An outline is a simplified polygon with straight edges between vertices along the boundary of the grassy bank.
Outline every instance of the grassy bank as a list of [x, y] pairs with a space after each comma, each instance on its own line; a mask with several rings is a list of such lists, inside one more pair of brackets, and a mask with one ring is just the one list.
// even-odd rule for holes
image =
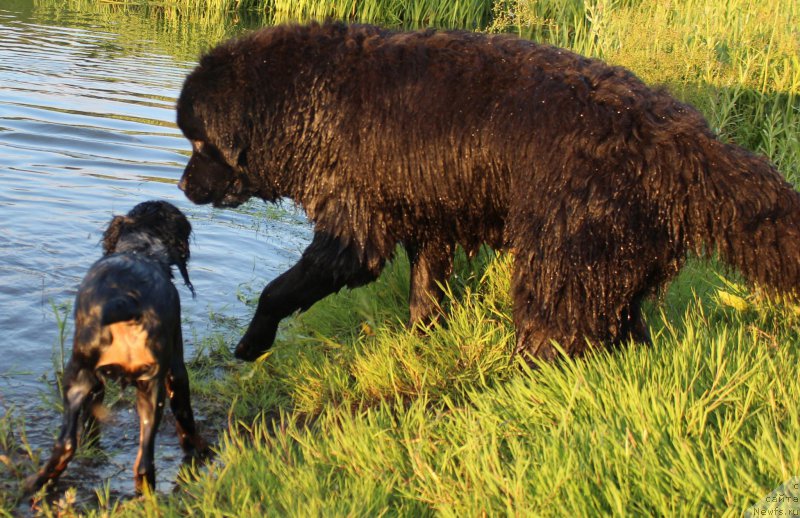
[[[402, 255], [374, 285], [332, 296], [286, 323], [275, 347], [257, 364], [241, 365], [227, 351], [242, 331], [234, 326], [197, 339], [198, 353], [191, 363], [196, 404], [230, 430], [220, 439], [218, 461], [182, 480], [178, 492], [108, 507], [123, 515], [405, 515], [550, 515], [576, 514], [736, 515], [800, 471], [798, 308], [741, 288], [734, 274], [693, 260], [665, 294], [649, 304], [645, 313], [654, 337], [654, 347], [633, 347], [527, 368], [510, 355], [514, 338], [507, 284], [513, 257], [486, 253], [471, 262], [462, 257], [450, 286], [447, 325], [406, 331], [408, 267]], [[626, 1], [568, 2], [498, 1], [472, 26], [493, 31], [514, 31], [627, 66], [649, 82], [665, 83], [676, 95], [698, 106], [721, 136], [770, 156], [793, 183], [800, 181], [800, 9], [796, 2], [769, 0], [764, 2], [677, 0], [666, 3]], [[279, 10], [276, 2], [254, 6], [277, 20], [321, 14], [313, 9], [338, 9], [336, 2], [285, 3], [305, 11]], [[408, 20], [385, 9], [372, 18], [361, 11], [380, 2], [349, 2], [333, 15], [363, 21]], [[221, 18], [233, 7], [216, 3]]]

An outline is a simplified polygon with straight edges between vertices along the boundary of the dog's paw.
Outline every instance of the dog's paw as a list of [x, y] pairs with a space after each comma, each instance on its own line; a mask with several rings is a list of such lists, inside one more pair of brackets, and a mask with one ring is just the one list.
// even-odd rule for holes
[[237, 346], [234, 352], [234, 356], [238, 359], [244, 361], [252, 362], [259, 358], [263, 354], [265, 350], [260, 348], [251, 347], [248, 345], [240, 342]]
[[256, 315], [250, 324], [246, 332], [237, 345], [234, 351], [234, 355], [237, 359], [251, 362], [256, 360], [268, 350], [272, 346], [277, 334], [277, 331], [280, 320], [269, 316], [265, 317], [260, 317]]
[[270, 333], [267, 340], [260, 339], [258, 340], [252, 340], [247, 333], [240, 341], [235, 348], [234, 355], [237, 359], [245, 361], [252, 362], [256, 360], [266, 352], [271, 346], [274, 339], [275, 333]]
[[213, 450], [205, 440], [198, 434], [191, 440], [191, 448], [188, 449], [184, 458], [184, 462], [194, 459], [203, 461], [212, 458], [214, 454]]

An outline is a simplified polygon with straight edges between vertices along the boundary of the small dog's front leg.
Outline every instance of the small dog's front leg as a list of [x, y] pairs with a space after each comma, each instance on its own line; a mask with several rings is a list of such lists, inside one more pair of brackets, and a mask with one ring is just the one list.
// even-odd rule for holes
[[137, 381], [137, 410], [140, 422], [140, 442], [136, 460], [134, 466], [134, 477], [135, 489], [137, 493], [143, 493], [145, 483], [152, 491], [155, 487], [155, 472], [154, 459], [155, 437], [163, 412], [163, 407], [165, 396], [165, 389], [164, 380], [160, 378]]
[[100, 436], [100, 427], [97, 419], [102, 417], [105, 412], [102, 408], [105, 394], [105, 384], [99, 383], [88, 395], [83, 403], [80, 415], [78, 430], [79, 431], [78, 440], [80, 445], [86, 445], [92, 443], [98, 444]]
[[58, 478], [74, 455], [78, 444], [77, 439], [81, 411], [87, 396], [100, 390], [102, 384], [91, 369], [79, 364], [73, 356], [65, 370], [63, 380], [63, 401], [64, 409], [62, 426], [48, 462], [34, 475], [27, 478], [23, 487], [25, 493], [35, 492], [51, 480]]

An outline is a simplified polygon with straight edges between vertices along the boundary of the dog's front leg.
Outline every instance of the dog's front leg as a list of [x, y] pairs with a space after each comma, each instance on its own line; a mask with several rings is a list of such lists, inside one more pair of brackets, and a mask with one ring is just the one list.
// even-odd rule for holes
[[137, 382], [137, 410], [140, 422], [140, 444], [134, 468], [134, 478], [136, 493], [143, 493], [145, 483], [152, 491], [155, 487], [155, 475], [154, 458], [155, 436], [162, 416], [165, 396], [165, 387], [163, 378], [159, 377], [147, 380], [141, 380]]
[[74, 455], [78, 444], [78, 433], [81, 411], [88, 396], [98, 391], [102, 384], [93, 371], [73, 356], [65, 370], [63, 378], [63, 402], [64, 408], [62, 426], [49, 460], [44, 467], [25, 481], [23, 489], [26, 493], [34, 492], [51, 480], [58, 478]]
[[325, 233], [316, 233], [312, 242], [304, 252], [299, 262], [287, 271], [269, 283], [262, 293], [254, 316], [245, 334], [236, 347], [235, 356], [241, 360], [253, 361], [271, 346], [274, 341], [279, 322], [297, 310], [305, 310], [324, 297], [338, 291], [343, 287], [355, 287], [374, 280], [380, 272], [383, 264], [372, 270], [362, 265], [361, 258], [355, 245], [345, 243], [340, 239]]

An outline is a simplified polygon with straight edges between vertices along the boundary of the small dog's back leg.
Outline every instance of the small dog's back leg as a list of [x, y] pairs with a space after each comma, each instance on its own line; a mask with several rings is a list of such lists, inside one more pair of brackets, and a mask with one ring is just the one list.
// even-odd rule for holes
[[208, 447], [205, 441], [197, 432], [192, 409], [190, 403], [188, 378], [185, 371], [181, 374], [174, 370], [170, 377], [169, 385], [172, 395], [170, 401], [171, 408], [176, 420], [176, 427], [181, 446], [183, 450], [187, 455], [195, 457], [205, 455], [208, 451]]
[[102, 388], [102, 384], [91, 369], [78, 363], [73, 356], [65, 370], [63, 380], [63, 399], [64, 409], [62, 426], [57, 440], [53, 448], [50, 459], [44, 467], [26, 480], [23, 489], [27, 493], [36, 491], [49, 481], [58, 478], [73, 457], [78, 444], [78, 432], [81, 412], [88, 397]]
[[94, 389], [90, 392], [84, 401], [80, 412], [81, 420], [79, 426], [79, 435], [78, 439], [80, 445], [85, 445], [99, 440], [100, 432], [98, 418], [102, 418], [101, 412], [106, 412], [101, 409], [105, 394], [105, 387], [102, 383], [98, 383]]
[[[176, 427], [181, 446], [187, 456], [200, 457], [208, 455], [208, 447], [206, 442], [197, 432], [190, 400], [190, 390], [189, 381], [182, 353], [174, 355], [170, 362], [170, 372], [166, 379], [168, 395], [170, 399], [170, 407], [176, 419]], [[182, 349], [181, 345], [178, 350]]]
[[134, 468], [134, 480], [136, 492], [141, 494], [146, 483], [152, 491], [155, 487], [155, 472], [154, 459], [155, 437], [162, 416], [165, 396], [164, 378], [159, 377], [147, 380], [141, 380], [137, 382], [137, 410], [140, 422], [140, 444]]

